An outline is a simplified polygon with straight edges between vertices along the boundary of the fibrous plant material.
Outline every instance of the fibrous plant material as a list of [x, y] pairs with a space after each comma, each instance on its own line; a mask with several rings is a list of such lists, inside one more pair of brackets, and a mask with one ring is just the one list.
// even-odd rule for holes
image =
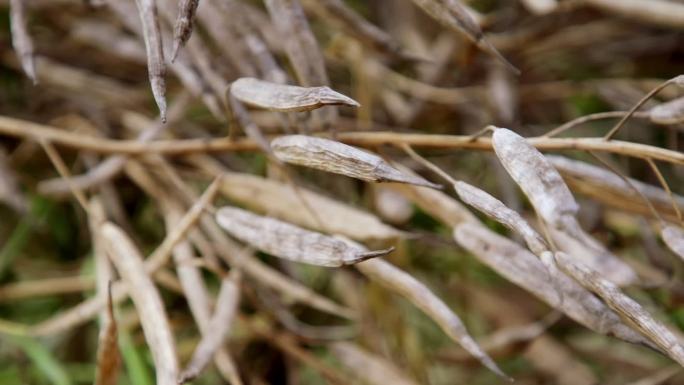
[[402, 296], [419, 308], [437, 323], [445, 333], [489, 369], [504, 378], [508, 378], [499, 368], [493, 360], [483, 351], [469, 334], [459, 317], [436, 295], [426, 286], [411, 275], [394, 266], [381, 258], [377, 258], [359, 263], [354, 266], [371, 280]]
[[34, 58], [34, 50], [33, 43], [28, 31], [26, 9], [27, 1], [23, 0], [10, 0], [10, 17], [12, 41], [12, 45], [18, 56], [23, 70], [28, 77], [32, 80], [35, 85], [38, 81], [36, 73]]
[[421, 178], [403, 173], [391, 166], [384, 160], [378, 156], [336, 141], [303, 135], [289, 135], [274, 139], [270, 144], [275, 156], [283, 162], [307, 167], [348, 176], [370, 182], [399, 182], [435, 188], [440, 188], [441, 186], [431, 183]]
[[354, 377], [361, 379], [370, 385], [381, 385], [385, 384], [402, 385], [416, 385], [417, 383], [389, 361], [377, 355], [363, 349], [357, 345], [349, 342], [336, 342], [331, 345], [331, 350], [334, 355]]
[[460, 0], [412, 0], [416, 5], [422, 9], [429, 15], [446, 27], [464, 34], [467, 37], [480, 48], [491, 54], [509, 68], [513, 72], [519, 74], [519, 70], [507, 61], [486, 39], [480, 27], [469, 13]]
[[158, 14], [155, 0], [136, 0], [136, 3], [142, 24], [147, 57], [148, 69], [148, 74], [153, 95], [159, 109], [161, 119], [164, 123], [166, 119], [166, 100], [165, 96], [166, 90], [166, 85], [165, 76], [166, 72], [161, 34]]
[[664, 242], [671, 251], [684, 260], [684, 232], [681, 228], [674, 225], [665, 225], [661, 231], [661, 235]]
[[178, 362], [175, 349], [174, 339], [160, 295], [150, 277], [147, 273], [140, 253], [125, 233], [112, 223], [106, 223], [101, 226], [102, 236], [105, 242], [105, 247], [117, 270], [130, 289], [130, 294], [140, 317], [145, 337], [154, 360], [157, 380], [157, 385], [176, 385], [179, 371]]
[[252, 78], [241, 78], [233, 82], [230, 89], [230, 93], [242, 102], [248, 105], [269, 110], [284, 112], [293, 112], [310, 111], [328, 105], [346, 105], [358, 108], [358, 103], [352, 99], [333, 90], [326, 86], [312, 87], [303, 87], [279, 84]]
[[649, 340], [663, 352], [678, 363], [684, 366], [684, 349], [676, 335], [654, 318], [635, 301], [623, 294], [617, 286], [602, 277], [598, 272], [594, 271], [578, 262], [563, 252], [554, 253], [555, 261], [561, 270], [570, 276], [584, 287], [599, 296], [603, 301], [629, 325]]
[[203, 370], [223, 344], [225, 339], [230, 331], [237, 309], [239, 302], [239, 291], [240, 277], [239, 273], [234, 273], [230, 276], [222, 280], [221, 285], [217, 299], [214, 313], [207, 326], [207, 331], [196, 348], [190, 361], [180, 375], [179, 379], [179, 383], [184, 383], [193, 379]]
[[257, 249], [279, 257], [298, 262], [330, 267], [338, 267], [346, 265], [355, 264], [368, 259], [388, 254], [393, 248], [375, 251], [369, 251], [350, 245], [346, 242], [320, 233], [309, 231], [275, 219], [256, 215], [244, 210], [228, 207], [223, 207], [216, 212], [216, 222], [225, 230], [238, 239]]
[[[561, 311], [577, 322], [598, 333], [611, 336], [633, 343], [652, 346], [649, 341], [623, 322], [620, 317], [590, 292], [563, 274], [549, 273], [548, 268], [534, 255], [516, 243], [497, 234], [479, 225], [468, 223], [464, 223], [454, 228], [454, 237], [457, 242], [484, 263], [509, 280], [533, 294], [545, 302]], [[562, 293], [557, 293], [557, 288], [561, 289]]]
[[650, 118], [654, 123], [663, 124], [678, 124], [684, 122], [684, 97], [680, 97], [658, 105], [650, 109]]
[[198, 0], [179, 0], [178, 14], [174, 28], [174, 36], [172, 56], [172, 61], [174, 61], [177, 56], [180, 49], [189, 39], [193, 30], [193, 20], [200, 1]]

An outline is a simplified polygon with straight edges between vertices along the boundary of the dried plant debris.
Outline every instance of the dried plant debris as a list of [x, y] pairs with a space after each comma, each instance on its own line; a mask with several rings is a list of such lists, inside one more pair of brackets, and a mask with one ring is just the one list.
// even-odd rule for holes
[[10, 0], [10, 18], [12, 41], [12, 45], [18, 56], [23, 70], [28, 77], [32, 80], [35, 85], [38, 81], [36, 73], [34, 58], [34, 51], [33, 42], [29, 34], [28, 30], [26, 10], [27, 1], [23, 0]]
[[433, 18], [446, 27], [464, 34], [474, 43], [479, 47], [492, 55], [514, 73], [518, 74], [521, 72], [507, 61], [486, 39], [480, 27], [460, 0], [412, 0], [415, 4]]
[[661, 231], [661, 236], [664, 242], [670, 250], [674, 252], [678, 256], [684, 260], [684, 232], [681, 228], [674, 225], [665, 225]]
[[327, 139], [301, 135], [287, 135], [275, 139], [270, 143], [275, 156], [283, 162], [348, 176], [370, 182], [399, 182], [440, 189], [442, 187], [429, 182], [419, 177], [403, 173], [390, 165], [384, 160], [378, 156], [342, 143]]
[[198, 0], [179, 0], [178, 14], [174, 28], [174, 35], [172, 57], [172, 61], [174, 61], [178, 54], [180, 49], [189, 39], [193, 30], [193, 20], [200, 1]]
[[619, 288], [596, 272], [578, 262], [563, 252], [554, 253], [555, 260], [560, 269], [574, 279], [584, 287], [597, 295], [616, 313], [622, 318], [624, 322], [632, 327], [655, 344], [660, 350], [681, 365], [684, 366], [684, 349], [676, 335], [654, 318], [635, 301], [622, 293]]
[[492, 139], [492, 143], [497, 156], [508, 173], [520, 187], [544, 222], [550, 226], [550, 231], [556, 241], [561, 241], [567, 251], [574, 250], [573, 255], [582, 259], [592, 267], [609, 276], [616, 283], [623, 285], [635, 282], [637, 278], [633, 270], [627, 265], [609, 252], [581, 228], [576, 218], [579, 207], [564, 181], [558, 172], [548, 160], [522, 137], [510, 130], [496, 127]]
[[309, 231], [287, 223], [271, 218], [259, 216], [238, 208], [224, 207], [217, 211], [216, 216], [217, 223], [234, 237], [257, 249], [275, 256], [298, 262], [321, 266], [334, 267], [355, 264], [368, 259], [385, 255], [391, 252], [393, 248], [375, 251], [367, 251], [362, 248], [349, 245], [347, 242], [320, 233]]
[[680, 97], [658, 105], [650, 109], [650, 118], [654, 123], [663, 124], [678, 124], [684, 122], [684, 97]]
[[95, 385], [115, 385], [117, 382], [121, 360], [118, 345], [118, 333], [116, 320], [114, 316], [113, 302], [111, 295], [111, 284], [107, 293], [107, 310], [104, 312], [105, 316], [101, 323], [101, 328], [98, 340], [97, 365]]
[[231, 94], [247, 105], [270, 110], [284, 112], [293, 112], [310, 111], [328, 105], [344, 105], [358, 107], [359, 103], [350, 98], [335, 91], [326, 86], [314, 87], [303, 87], [279, 84], [253, 78], [241, 78], [232, 83], [230, 90]]
[[143, 28], [143, 33], [147, 55], [148, 71], [149, 78], [153, 95], [158, 107], [162, 121], [166, 122], [166, 81], [165, 79], [166, 69], [163, 50], [163, 45], [157, 8], [155, 0], [136, 0], [136, 4], [139, 12]]
[[[547, 267], [534, 255], [516, 243], [495, 233], [480, 225], [469, 223], [464, 223], [454, 228], [454, 239], [463, 247], [502, 276], [533, 294], [551, 306], [556, 308], [577, 322], [598, 333], [615, 337], [632, 343], [654, 346], [648, 340], [623, 322], [620, 317], [589, 291], [561, 273], [549, 272]], [[557, 288], [562, 288], [562, 293], [557, 293]]]
[[[220, 188], [221, 193], [237, 203], [259, 213], [267, 213], [271, 216], [306, 228], [342, 235], [361, 242], [370, 241], [391, 241], [403, 236], [400, 231], [383, 223], [375, 216], [365, 211], [327, 197], [302, 187], [296, 188], [289, 184], [263, 178], [255, 175], [225, 172]], [[305, 206], [304, 201], [314, 211], [319, 218], [325, 218], [325, 228], [321, 228], [320, 223]]]
[[549, 13], [555, 10], [558, 6], [558, 0], [521, 0], [524, 6], [531, 12], [535, 14], [541, 15]]
[[435, 321], [449, 337], [459, 344], [474, 357], [491, 370], [504, 378], [508, 378], [499, 368], [493, 360], [483, 351], [469, 334], [459, 317], [437, 296], [426, 286], [412, 276], [382, 259], [378, 258], [362, 262], [355, 265], [358, 270], [372, 280], [405, 298], [419, 308]]
[[386, 384], [401, 385], [415, 385], [419, 384], [409, 377], [389, 361], [377, 355], [363, 349], [357, 345], [349, 342], [337, 342], [331, 345], [331, 350], [334, 355], [345, 367], [352, 375], [362, 380], [369, 385], [382, 385]]
[[239, 273], [233, 273], [232, 276], [225, 278], [222, 282], [216, 302], [215, 311], [207, 326], [207, 333], [203, 335], [202, 339], [196, 348], [190, 361], [179, 377], [179, 383], [184, 383], [193, 379], [202, 371], [211, 360], [222, 345], [230, 330], [236, 313], [239, 300]]
[[178, 360], [176, 354], [173, 334], [159, 293], [146, 271], [142, 256], [127, 235], [114, 224], [107, 222], [100, 227], [108, 254], [120, 275], [129, 288], [134, 304], [139, 315], [145, 336], [155, 364], [157, 385], [176, 385], [179, 372]]

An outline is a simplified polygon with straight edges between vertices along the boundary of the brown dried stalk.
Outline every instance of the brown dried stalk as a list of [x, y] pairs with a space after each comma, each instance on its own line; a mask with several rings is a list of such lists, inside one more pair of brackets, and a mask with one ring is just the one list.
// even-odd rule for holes
[[156, 4], [155, 0], [136, 0], [136, 4], [139, 13], [143, 28], [147, 56], [148, 68], [148, 74], [153, 95], [159, 109], [162, 122], [166, 122], [166, 103], [165, 94], [166, 90], [165, 75], [166, 72], [160, 27]]
[[341, 240], [318, 233], [306, 230], [279, 220], [259, 216], [237, 208], [223, 207], [216, 212], [216, 221], [221, 227], [235, 237], [255, 248], [276, 256], [298, 262], [330, 267], [338, 267], [358, 263], [367, 259], [385, 255], [391, 252], [393, 248], [368, 252], [362, 248], [352, 246]]
[[597, 272], [578, 262], [563, 252], [554, 253], [555, 261], [559, 268], [588, 290], [596, 294], [616, 313], [628, 324], [645, 337], [651, 341], [664, 353], [681, 365], [684, 365], [684, 349], [675, 335], [646, 311], [636, 302], [621, 292], [619, 288], [609, 281], [605, 279]]
[[34, 49], [32, 40], [28, 30], [26, 12], [26, 0], [10, 0], [10, 23], [11, 29], [12, 45], [18, 56], [24, 72], [32, 81], [34, 85], [38, 83], [34, 60]]
[[239, 294], [240, 274], [233, 272], [231, 276], [222, 280], [220, 290], [216, 302], [215, 311], [206, 327], [207, 331], [196, 348], [190, 361], [180, 375], [178, 382], [181, 384], [192, 380], [202, 371], [213, 357], [216, 352], [220, 349], [231, 328], [233, 321], [239, 302]]
[[178, 7], [178, 15], [175, 23], [174, 30], [172, 57], [172, 62], [175, 61], [180, 49], [189, 39], [193, 30], [193, 20], [196, 11], [199, 5], [199, 0], [180, 0]]
[[111, 282], [107, 292], [107, 307], [104, 318], [101, 323], [101, 328], [98, 340], [97, 361], [97, 367], [94, 385], [115, 385], [117, 382], [121, 361], [118, 346], [118, 337], [117, 324], [114, 315], [113, 303], [111, 293]]
[[122, 278], [130, 289], [130, 294], [140, 318], [145, 336], [155, 364], [157, 385], [176, 385], [179, 371], [178, 362], [175, 349], [174, 339], [160, 295], [147, 272], [143, 261], [143, 257], [125, 233], [113, 224], [108, 222], [100, 227], [107, 251]]
[[283, 162], [307, 167], [348, 176], [370, 182], [395, 182], [406, 183], [435, 188], [439, 189], [441, 186], [429, 182], [419, 177], [404, 174], [390, 165], [378, 156], [335, 141], [321, 138], [299, 135], [289, 135], [274, 139], [271, 144], [275, 156]]
[[329, 347], [334, 355], [345, 367], [348, 370], [349, 374], [362, 380], [369, 385], [383, 385], [387, 384], [398, 385], [417, 385], [417, 383], [389, 361], [377, 355], [363, 349], [357, 345], [349, 342], [336, 342]]
[[684, 122], [684, 97], [680, 97], [653, 107], [650, 111], [650, 118], [654, 123], [663, 124], [678, 124]]
[[314, 87], [303, 87], [279, 84], [252, 78], [241, 78], [233, 82], [230, 88], [230, 93], [242, 102], [248, 105], [275, 111], [290, 112], [310, 111], [328, 105], [345, 105], [358, 107], [359, 103], [348, 97], [333, 90], [326, 86]]
[[581, 3], [585, 3], [615, 14], [628, 17], [633, 19], [667, 27], [680, 28], [684, 27], [684, 5], [679, 3], [667, 0], [622, 0], [618, 1], [606, 0], [581, 0]]
[[412, 0], [415, 4], [433, 18], [446, 27], [463, 34], [480, 48], [493, 56], [514, 73], [518, 74], [521, 72], [504, 58], [485, 38], [484, 34], [477, 23], [469, 13], [460, 0]]
[[482, 350], [468, 333], [458, 316], [438, 297], [426, 286], [412, 276], [380, 258], [359, 263], [355, 266], [358, 270], [369, 278], [405, 298], [419, 308], [434, 320], [451, 339], [458, 343], [474, 357], [478, 359], [482, 364], [503, 378], [508, 378], [498, 367], [494, 361]]

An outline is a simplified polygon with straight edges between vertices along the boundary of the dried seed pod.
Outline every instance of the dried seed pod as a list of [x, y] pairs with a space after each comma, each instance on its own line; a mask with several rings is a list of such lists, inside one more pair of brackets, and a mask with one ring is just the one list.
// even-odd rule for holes
[[274, 139], [270, 144], [275, 156], [284, 162], [348, 176], [370, 182], [399, 182], [435, 188], [441, 188], [441, 186], [431, 183], [419, 177], [405, 174], [394, 168], [378, 156], [342, 143], [326, 139], [301, 135], [289, 135]]
[[661, 232], [661, 235], [663, 240], [668, 247], [672, 251], [681, 258], [684, 259], [684, 231], [680, 228], [673, 225], [665, 225]]
[[411, 379], [391, 362], [377, 355], [367, 351], [355, 344], [348, 342], [336, 342], [330, 346], [333, 354], [348, 370], [350, 374], [357, 377], [370, 385], [383, 385], [387, 384], [398, 385], [417, 385], [417, 382]]
[[523, 5], [531, 12], [535, 14], [541, 15], [549, 13], [556, 9], [558, 5], [557, 0], [522, 0]]
[[164, 123], [166, 119], [166, 103], [165, 94], [166, 90], [165, 75], [166, 70], [165, 66], [161, 35], [159, 22], [155, 0], [135, 0], [142, 23], [147, 56], [148, 70], [148, 74], [154, 98], [160, 111], [160, 117]]
[[181, 384], [194, 379], [203, 370], [223, 344], [226, 337], [230, 330], [239, 302], [239, 283], [240, 277], [239, 273], [234, 273], [227, 278], [223, 279], [216, 302], [215, 311], [207, 326], [207, 333], [204, 333], [200, 342], [197, 346], [190, 361], [187, 366], [180, 375], [178, 382]]
[[511, 64], [486, 40], [480, 27], [460, 0], [413, 0], [414, 3], [426, 13], [446, 27], [464, 34], [474, 43], [482, 49], [493, 56], [514, 73], [519, 74], [519, 70]]
[[180, 49], [189, 39], [193, 30], [193, 20], [200, 0], [180, 0], [179, 5], [179, 10], [174, 29], [174, 36], [172, 57], [172, 61], [174, 61], [178, 54]]
[[260, 250], [276, 256], [298, 262], [330, 267], [338, 267], [357, 263], [372, 258], [388, 254], [392, 249], [369, 251], [359, 247], [350, 246], [347, 242], [319, 233], [306, 230], [290, 224], [271, 218], [259, 216], [244, 210], [230, 207], [223, 207], [216, 212], [216, 222], [234, 237]]
[[471, 185], [461, 181], [457, 181], [454, 185], [455, 190], [462, 201], [487, 215], [522, 236], [532, 252], [538, 256], [548, 250], [546, 243], [542, 237], [515, 211], [505, 206], [502, 202], [480, 189]]
[[575, 216], [579, 208], [567, 186], [558, 172], [545, 157], [522, 137], [510, 130], [502, 128], [496, 128], [492, 138], [493, 146], [497, 156], [507, 171], [523, 191], [541, 217], [548, 223], [556, 227], [562, 228], [566, 217]]
[[[621, 318], [590, 292], [559, 271], [546, 272], [549, 266], [543, 263], [534, 255], [513, 241], [501, 236], [482, 226], [472, 223], [463, 223], [454, 228], [454, 237], [457, 242], [481, 261], [514, 284], [523, 288], [553, 307], [558, 309], [577, 322], [600, 334], [611, 335], [628, 342], [653, 346], [649, 341], [623, 322]], [[553, 281], [549, 280], [549, 276], [553, 277]]]
[[144, 334], [155, 363], [157, 383], [159, 385], [176, 385], [179, 371], [173, 336], [160, 294], [147, 273], [143, 261], [143, 257], [125, 233], [114, 224], [106, 222], [100, 229], [108, 253], [118, 272], [129, 288], [132, 299], [140, 318]]
[[35, 85], [38, 81], [36, 74], [34, 59], [34, 50], [33, 43], [28, 31], [26, 16], [26, 0], [10, 0], [10, 17], [12, 44], [13, 47], [19, 57], [22, 68], [27, 76], [32, 80]]
[[243, 103], [257, 107], [277, 111], [286, 112], [309, 111], [328, 105], [345, 105], [358, 107], [359, 103], [348, 97], [333, 90], [326, 86], [314, 87], [303, 87], [279, 84], [252, 78], [241, 78], [233, 82], [230, 88], [231, 94]]
[[474, 339], [469, 334], [459, 317], [437, 296], [426, 286], [412, 276], [382, 259], [378, 258], [362, 262], [354, 266], [369, 278], [405, 298], [419, 308], [435, 321], [449, 337], [459, 344], [474, 357], [491, 370], [504, 378], [508, 378], [499, 368], [493, 360], [482, 350]]
[[392, 224], [405, 224], [410, 220], [413, 214], [414, 210], [410, 200], [405, 197], [400, 193], [390, 188], [383, 185], [373, 189], [373, 194], [374, 206], [380, 217]]
[[605, 279], [597, 272], [578, 262], [573, 258], [563, 252], [559, 252], [554, 255], [556, 263], [560, 269], [581, 285], [598, 296], [616, 313], [628, 324], [658, 347], [662, 352], [681, 365], [684, 365], [684, 349], [676, 336], [666, 327], [654, 318], [635, 301], [621, 292], [619, 288], [611, 282]]
[[652, 122], [660, 124], [678, 124], [684, 122], [684, 97], [680, 97], [658, 105], [650, 109], [650, 118]]

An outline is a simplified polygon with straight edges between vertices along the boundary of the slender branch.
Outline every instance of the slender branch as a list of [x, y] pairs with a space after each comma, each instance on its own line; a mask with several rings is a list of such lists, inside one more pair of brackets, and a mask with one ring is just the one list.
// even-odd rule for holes
[[[7, 117], [0, 117], [0, 134], [39, 140], [45, 140], [68, 147], [102, 153], [116, 153], [134, 155], [144, 155], [154, 153], [169, 155], [175, 155], [203, 152], [238, 151], [258, 151], [259, 147], [256, 142], [248, 139], [231, 140], [227, 138], [206, 139], [160, 140], [143, 143], [136, 140], [119, 140], [91, 137], [72, 133], [52, 127]], [[543, 151], [571, 150], [604, 152], [639, 158], [648, 158], [676, 164], [684, 164], [684, 153], [648, 145], [614, 140], [606, 141], [601, 138], [556, 138], [534, 137], [528, 139], [529, 143]], [[470, 136], [420, 134], [389, 132], [345, 132], [337, 134], [337, 139], [348, 144], [364, 147], [374, 147], [385, 144], [400, 145], [404, 143], [416, 147], [441, 148], [454, 148], [492, 151], [492, 146], [490, 138], [479, 138], [475, 140]]]

